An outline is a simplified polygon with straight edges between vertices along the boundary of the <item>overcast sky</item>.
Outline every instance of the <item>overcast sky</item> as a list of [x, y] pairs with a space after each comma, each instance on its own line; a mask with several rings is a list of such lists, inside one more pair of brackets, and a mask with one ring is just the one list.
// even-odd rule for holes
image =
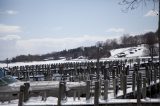
[[0, 0], [0, 60], [13, 57], [22, 54], [41, 54], [56, 51], [84, 46], [89, 46], [93, 45], [98, 41], [104, 41], [111, 38], [117, 38], [125, 34], [140, 34], [144, 33], [148, 31], [156, 31], [158, 27], [158, 17], [155, 11], [152, 11], [153, 7], [153, 3], [148, 2], [146, 8], [144, 5], [140, 5], [137, 9], [130, 11], [126, 13], [122, 12], [124, 6], [118, 4], [121, 0]]

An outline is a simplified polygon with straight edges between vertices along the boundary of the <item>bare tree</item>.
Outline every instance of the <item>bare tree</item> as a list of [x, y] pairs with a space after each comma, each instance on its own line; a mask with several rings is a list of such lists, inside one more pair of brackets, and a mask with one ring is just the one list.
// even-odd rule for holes
[[128, 45], [128, 42], [129, 34], [125, 34], [120, 38], [121, 40], [121, 44], [125, 47], [129, 46]]
[[157, 4], [159, 0], [121, 0], [123, 1], [119, 2], [120, 5], [124, 5], [124, 7], [123, 12], [127, 12], [129, 10], [133, 10], [137, 8], [141, 5], [142, 6], [147, 6], [147, 4], [152, 2], [153, 4], [153, 10], [155, 10], [156, 4]]
[[152, 32], [148, 32], [150, 33], [146, 33], [145, 41], [148, 46], [147, 45], [149, 52], [150, 57], [151, 55], [151, 59], [153, 62], [153, 56], [155, 56], [156, 55], [155, 50], [155, 44], [157, 41], [157, 36]]

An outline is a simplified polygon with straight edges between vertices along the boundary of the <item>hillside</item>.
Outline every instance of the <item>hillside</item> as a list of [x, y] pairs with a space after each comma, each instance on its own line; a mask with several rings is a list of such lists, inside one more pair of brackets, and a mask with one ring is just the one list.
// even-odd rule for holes
[[137, 46], [133, 47], [122, 48], [118, 49], [114, 49], [110, 51], [111, 54], [110, 58], [116, 58], [131, 57], [137, 57], [146, 56], [146, 54], [147, 48], [143, 45], [138, 45], [140, 46], [135, 47]]

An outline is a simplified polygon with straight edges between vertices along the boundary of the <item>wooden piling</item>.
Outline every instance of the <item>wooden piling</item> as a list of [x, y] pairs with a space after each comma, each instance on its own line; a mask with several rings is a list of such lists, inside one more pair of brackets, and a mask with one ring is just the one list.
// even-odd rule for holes
[[114, 80], [113, 78], [113, 84], [114, 96], [115, 98], [117, 96], [118, 90], [117, 85], [118, 87], [118, 79], [117, 76]]
[[19, 99], [18, 106], [23, 106], [24, 96], [24, 92], [25, 86], [23, 85], [20, 86]]
[[25, 86], [24, 91], [24, 102], [26, 102], [29, 98], [29, 90], [30, 84], [28, 83], [24, 83], [24, 88]]
[[86, 86], [86, 100], [89, 100], [90, 98], [90, 86], [91, 82], [92, 81], [88, 80]]
[[99, 104], [99, 82], [97, 80], [95, 83], [94, 96], [94, 106], [98, 106]]
[[143, 78], [143, 87], [142, 94], [143, 98], [146, 98], [146, 89], [147, 91], [146, 84], [146, 78]]
[[135, 76], [136, 76], [134, 71], [132, 74], [132, 90], [134, 97], [135, 95], [135, 85], [136, 87]]
[[77, 93], [75, 89], [73, 92], [73, 99], [75, 102], [76, 98], [76, 93]]
[[62, 94], [63, 90], [62, 92], [63, 86], [64, 84], [60, 82], [59, 84], [59, 88], [58, 101], [58, 106], [61, 106]]
[[141, 83], [140, 72], [137, 76], [137, 106], [140, 106], [141, 104]]
[[108, 85], [108, 83], [109, 85], [108, 80], [104, 80], [104, 100], [107, 100], [108, 98], [108, 89], [109, 89]]
[[123, 77], [123, 92], [124, 98], [126, 98], [127, 86], [127, 76], [125, 74]]

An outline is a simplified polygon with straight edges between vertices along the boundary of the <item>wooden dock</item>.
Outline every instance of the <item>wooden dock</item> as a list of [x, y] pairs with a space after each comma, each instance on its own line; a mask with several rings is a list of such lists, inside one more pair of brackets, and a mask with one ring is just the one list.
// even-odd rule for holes
[[[44, 80], [51, 81], [55, 79], [52, 79], [54, 74], [58, 74], [60, 78], [58, 94], [56, 102], [50, 103], [48, 105], [46, 91], [41, 95], [43, 99], [39, 102], [34, 104], [34, 106], [46, 106], [59, 105], [57, 106], [64, 105], [79, 105], [103, 106], [110, 105], [114, 106], [114, 105], [118, 106], [127, 105], [134, 106], [136, 105], [141, 106], [145, 105], [146, 106], [156, 106], [160, 105], [160, 99], [146, 99], [148, 98], [152, 98], [160, 92], [160, 68], [158, 62], [142, 61], [144, 62], [137, 61], [137, 63], [131, 66], [131, 63], [129, 65], [126, 60], [124, 61], [106, 61], [98, 63], [94, 62], [78, 63], [73, 63], [53, 64], [29, 66], [11, 67], [10, 68], [9, 74], [17, 77], [22, 80], [30, 80], [31, 74], [33, 78], [37, 75], [44, 75]], [[24, 85], [18, 94], [19, 96], [24, 98], [19, 99], [19, 106], [33, 106], [28, 100], [31, 96], [31, 91]], [[66, 88], [66, 82], [86, 82], [86, 86], [85, 89], [73, 89], [68, 91]], [[27, 94], [29, 96], [23, 96]], [[72, 95], [72, 100], [70, 99]]]

